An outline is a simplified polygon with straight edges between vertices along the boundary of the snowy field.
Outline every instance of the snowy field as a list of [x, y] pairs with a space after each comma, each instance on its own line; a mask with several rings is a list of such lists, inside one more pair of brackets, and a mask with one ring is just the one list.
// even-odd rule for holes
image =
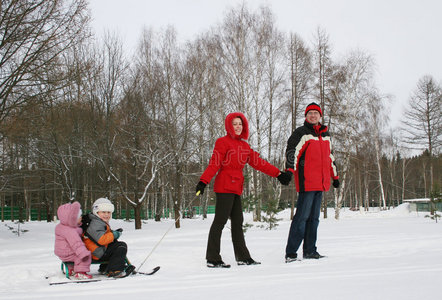
[[[58, 259], [53, 253], [55, 223], [31, 222], [20, 225], [22, 230], [29, 230], [18, 237], [8, 226], [17, 228], [17, 224], [10, 222], [0, 223], [0, 299], [83, 299], [84, 295], [99, 299], [301, 299], [442, 299], [442, 223], [424, 217], [426, 213], [409, 213], [406, 204], [389, 211], [363, 213], [343, 210], [339, 222], [334, 219], [334, 210], [329, 210], [329, 219], [322, 219], [319, 227], [318, 251], [328, 257], [320, 260], [306, 260], [285, 264], [284, 251], [290, 222], [288, 209], [278, 216], [283, 219], [275, 230], [270, 231], [257, 227], [257, 223], [246, 232], [246, 241], [253, 258], [263, 263], [256, 266], [239, 266], [235, 264], [229, 229], [224, 229], [221, 253], [225, 262], [233, 265], [230, 269], [210, 269], [205, 266], [205, 250], [208, 232], [213, 216], [205, 220], [199, 218], [181, 220], [182, 228], [171, 230], [139, 271], [146, 271], [160, 264], [161, 270], [153, 276], [138, 276], [115, 280], [90, 283], [49, 286], [46, 276], [62, 276]], [[127, 242], [129, 249], [128, 256], [134, 265], [139, 265], [174, 222], [169, 220], [157, 223], [151, 220], [144, 223], [142, 230], [135, 230], [132, 222], [112, 220], [110, 226], [125, 228], [121, 240]], [[246, 214], [246, 223], [252, 223], [250, 214]], [[98, 265], [92, 265], [92, 273], [97, 272]]]

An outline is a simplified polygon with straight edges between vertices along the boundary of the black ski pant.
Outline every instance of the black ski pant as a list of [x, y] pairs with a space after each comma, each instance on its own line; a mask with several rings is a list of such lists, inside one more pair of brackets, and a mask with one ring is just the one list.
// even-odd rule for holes
[[231, 218], [231, 233], [235, 257], [237, 261], [250, 259], [250, 254], [246, 246], [242, 225], [244, 220], [243, 216], [241, 198], [239, 195], [228, 193], [216, 193], [216, 199], [215, 216], [209, 232], [206, 256], [207, 261], [218, 261], [222, 260], [220, 254], [220, 247], [222, 231], [228, 219]]
[[[126, 265], [127, 243], [119, 241], [115, 241], [110, 243], [107, 248], [105, 252], [99, 261], [104, 261], [108, 262], [107, 269], [104, 271], [110, 272], [117, 271], [121, 271], [125, 270]], [[104, 267], [106, 266], [100, 266], [100, 272]]]

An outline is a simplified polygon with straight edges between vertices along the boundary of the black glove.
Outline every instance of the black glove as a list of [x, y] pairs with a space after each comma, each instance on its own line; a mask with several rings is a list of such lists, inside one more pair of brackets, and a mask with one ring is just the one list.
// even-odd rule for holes
[[204, 188], [205, 190], [206, 184], [204, 182], [200, 181], [199, 181], [196, 187], [196, 191], [197, 195], [199, 191], [201, 193], [199, 193], [201, 196], [204, 192]]
[[339, 188], [340, 183], [338, 179], [334, 179], [333, 182], [333, 187], [335, 188]]
[[288, 171], [289, 172], [281, 172], [281, 174], [277, 176], [277, 178], [281, 184], [286, 185], [288, 185], [290, 183], [292, 176], [292, 172]]

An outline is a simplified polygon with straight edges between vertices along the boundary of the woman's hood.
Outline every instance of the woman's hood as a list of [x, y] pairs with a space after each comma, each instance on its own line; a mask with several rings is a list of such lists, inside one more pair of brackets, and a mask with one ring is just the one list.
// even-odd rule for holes
[[[227, 134], [231, 137], [235, 139], [242, 139], [247, 140], [249, 136], [249, 132], [248, 121], [242, 112], [235, 112], [227, 115], [225, 121], [225, 127]], [[241, 118], [243, 127], [242, 132], [239, 136], [236, 135], [234, 131], [233, 125], [232, 123], [233, 119], [237, 118]]]

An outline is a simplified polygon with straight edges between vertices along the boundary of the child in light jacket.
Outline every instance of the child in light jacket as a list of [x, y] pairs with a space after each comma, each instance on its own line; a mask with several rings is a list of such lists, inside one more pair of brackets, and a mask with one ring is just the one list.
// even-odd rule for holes
[[92, 206], [92, 212], [89, 216], [90, 220], [90, 224], [83, 236], [87, 248], [91, 251], [93, 260], [100, 262], [99, 273], [105, 274], [109, 277], [114, 277], [118, 278], [127, 276], [133, 272], [135, 268], [133, 265], [128, 264], [126, 257], [127, 251], [127, 243], [118, 240], [122, 233], [122, 229], [112, 230], [109, 224], [114, 210], [114, 205], [106, 198], [100, 198], [96, 200]]
[[54, 252], [63, 262], [74, 262], [73, 270], [69, 270], [69, 275], [73, 275], [75, 279], [91, 279], [92, 275], [86, 273], [90, 272], [91, 256], [91, 252], [86, 247], [81, 238], [82, 233], [81, 224], [81, 206], [79, 202], [72, 203], [68, 203], [60, 206], [57, 211], [57, 215], [60, 221], [55, 228], [55, 243]]

